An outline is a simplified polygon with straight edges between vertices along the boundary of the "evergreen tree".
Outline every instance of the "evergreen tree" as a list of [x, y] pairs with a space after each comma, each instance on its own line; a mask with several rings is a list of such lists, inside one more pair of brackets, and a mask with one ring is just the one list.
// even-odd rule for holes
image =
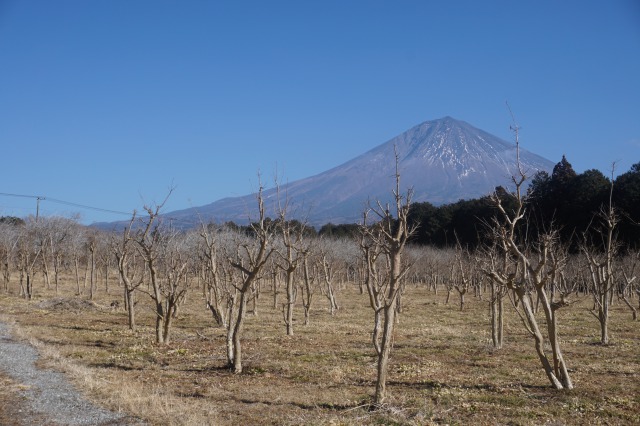
[[3, 216], [1, 217], [0, 218], [0, 224], [7, 224], [15, 226], [20, 225], [24, 225], [26, 222], [22, 219], [17, 217], [11, 216]]
[[[565, 241], [569, 241], [575, 233], [580, 234], [588, 229], [593, 220], [594, 216], [598, 214], [604, 206], [608, 206], [608, 201], [611, 183], [609, 179], [603, 175], [599, 170], [591, 169], [575, 177], [568, 186], [565, 200], [567, 216], [564, 223], [561, 233]], [[574, 239], [573, 244], [578, 242]]]
[[619, 225], [620, 236], [623, 242], [635, 248], [640, 247], [640, 162], [631, 166], [629, 171], [618, 176], [615, 180], [613, 190], [613, 200], [614, 204], [618, 209], [621, 221]]
[[562, 160], [554, 166], [549, 184], [549, 190], [548, 197], [542, 204], [543, 211], [537, 226], [544, 226], [548, 227], [552, 221], [557, 225], [562, 228], [572, 220], [571, 215], [571, 208], [569, 200], [571, 197], [571, 184], [577, 175], [572, 166], [563, 154]]

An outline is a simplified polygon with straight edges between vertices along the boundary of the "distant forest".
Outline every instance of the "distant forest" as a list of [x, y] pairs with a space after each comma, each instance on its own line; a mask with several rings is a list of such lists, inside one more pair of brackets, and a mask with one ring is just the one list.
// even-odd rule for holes
[[[638, 248], [640, 244], [640, 162], [633, 165], [629, 171], [616, 177], [613, 181], [598, 170], [590, 169], [578, 175], [564, 156], [555, 166], [551, 175], [545, 172], [539, 172], [532, 177], [527, 192], [527, 232], [533, 238], [541, 232], [549, 231], [552, 226], [558, 231], [562, 241], [575, 249], [585, 236], [596, 238], [601, 225], [598, 213], [611, 202], [616, 210], [619, 222], [617, 227], [618, 241], [628, 248]], [[412, 204], [409, 216], [410, 223], [419, 226], [413, 238], [413, 243], [442, 247], [453, 246], [459, 241], [464, 247], [475, 248], [486, 239], [486, 231], [496, 214], [496, 207], [488, 195], [479, 199], [461, 200], [455, 203], [437, 206], [427, 202]], [[346, 237], [356, 234], [358, 226], [354, 224], [326, 224], [317, 233], [337, 237]], [[503, 199], [503, 205], [508, 206], [513, 196], [504, 188], [498, 186], [495, 193]]]

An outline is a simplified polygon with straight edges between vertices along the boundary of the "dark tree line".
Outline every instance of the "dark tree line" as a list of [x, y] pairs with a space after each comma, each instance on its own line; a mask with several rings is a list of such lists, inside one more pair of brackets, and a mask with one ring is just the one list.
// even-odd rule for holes
[[[322, 236], [334, 239], [340, 239], [344, 238], [351, 239], [357, 239], [361, 227], [357, 224], [338, 224], [328, 223], [324, 225], [318, 230], [311, 226], [294, 219], [286, 221], [286, 224], [295, 230], [301, 230], [306, 237], [311, 237]], [[249, 236], [253, 236], [253, 231], [251, 225], [239, 225], [231, 221], [225, 223], [224, 226], [229, 229], [234, 231], [243, 233]], [[282, 226], [281, 219], [272, 219], [267, 217], [265, 220], [269, 223], [273, 222], [277, 226]]]
[[24, 225], [25, 223], [24, 219], [12, 216], [4, 216], [0, 217], [0, 224], [17, 225]]
[[558, 229], [562, 240], [566, 243], [571, 242], [574, 249], [585, 233], [597, 239], [599, 222], [593, 218], [599, 213], [608, 209], [610, 205], [614, 208], [619, 220], [617, 240], [626, 247], [637, 248], [640, 241], [640, 163], [634, 164], [629, 171], [612, 180], [598, 170], [590, 169], [578, 175], [569, 163], [563, 155], [562, 160], [555, 166], [551, 175], [541, 172], [535, 175], [529, 190], [531, 223], [537, 231], [553, 222]]
[[[435, 206], [428, 202], [416, 203], [412, 206], [409, 216], [410, 224], [419, 226], [412, 240], [413, 243], [424, 245], [431, 245], [439, 247], [454, 247], [459, 243], [464, 247], [474, 248], [481, 244], [485, 237], [487, 226], [497, 214], [497, 210], [490, 196], [486, 196], [477, 199], [461, 200], [455, 203], [439, 206]], [[514, 204], [515, 198], [502, 187], [498, 187], [495, 192], [507, 209]]]
[[[566, 243], [571, 243], [574, 249], [584, 234], [598, 230], [593, 218], [611, 202], [619, 216], [618, 239], [625, 247], [637, 248], [640, 244], [640, 163], [634, 164], [629, 171], [618, 176], [613, 182], [613, 191], [611, 180], [598, 170], [590, 169], [578, 175], [563, 155], [562, 160], [555, 166], [551, 175], [545, 172], [539, 172], [533, 176], [527, 192], [528, 228], [526, 232], [530, 235], [540, 235], [548, 231], [551, 224], [559, 230], [561, 240]], [[496, 214], [495, 206], [489, 196], [478, 199], [462, 200], [452, 204], [435, 206], [427, 202], [413, 204], [409, 216], [410, 223], [420, 225], [413, 239], [413, 243], [433, 245], [440, 247], [455, 245], [458, 240], [464, 245], [472, 248], [478, 246], [484, 237], [486, 226]], [[502, 188], [497, 188], [497, 192], [507, 209], [513, 201], [510, 194]]]

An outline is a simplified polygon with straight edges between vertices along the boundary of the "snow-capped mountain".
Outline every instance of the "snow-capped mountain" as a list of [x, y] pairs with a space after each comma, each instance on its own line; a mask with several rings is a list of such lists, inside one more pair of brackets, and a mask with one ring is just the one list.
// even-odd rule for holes
[[[283, 185], [280, 189], [281, 202], [285, 197], [289, 203], [289, 217], [307, 221], [311, 224], [317, 226], [327, 223], [354, 223], [359, 221], [368, 200], [390, 201], [395, 184], [395, 162], [394, 145], [398, 155], [402, 191], [413, 187], [415, 202], [428, 201], [437, 205], [484, 196], [500, 185], [508, 187], [512, 177], [516, 172], [516, 149], [515, 145], [474, 127], [465, 122], [446, 117], [438, 120], [427, 121], [412, 128], [398, 136], [343, 164], [320, 174]], [[166, 213], [166, 216], [187, 221], [205, 221], [247, 223], [248, 217], [257, 218], [255, 194], [241, 197], [226, 198], [204, 206]], [[551, 171], [554, 165], [551, 161], [520, 148], [520, 162], [529, 177], [539, 170]], [[277, 195], [274, 188], [263, 192], [268, 216], [276, 217], [275, 210]]]

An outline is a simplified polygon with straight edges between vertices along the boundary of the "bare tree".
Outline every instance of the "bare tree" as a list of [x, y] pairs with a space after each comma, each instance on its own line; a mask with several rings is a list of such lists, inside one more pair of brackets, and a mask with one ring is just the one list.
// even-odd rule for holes
[[[490, 297], [489, 304], [490, 310], [491, 328], [492, 344], [495, 349], [502, 349], [504, 342], [504, 299], [507, 295], [509, 289], [489, 274], [488, 278], [490, 290]], [[508, 252], [502, 251], [496, 246], [494, 241], [494, 245], [486, 247], [479, 252], [477, 261], [479, 265], [486, 264], [490, 265], [490, 269], [498, 269], [501, 276], [508, 276], [511, 264], [511, 260]]]
[[270, 259], [269, 264], [268, 271], [269, 269], [272, 285], [273, 308], [277, 309], [279, 305], [279, 301], [281, 278], [281, 272], [277, 265], [276, 260], [275, 262], [275, 256]]
[[310, 320], [310, 311], [319, 274], [318, 273], [316, 264], [309, 265], [311, 254], [310, 250], [306, 250], [302, 252], [303, 278], [303, 283], [301, 286], [301, 293], [304, 312], [304, 325], [308, 325]]
[[2, 268], [2, 272], [3, 288], [5, 292], [9, 292], [9, 285], [11, 278], [11, 272], [16, 260], [17, 247], [20, 237], [20, 228], [24, 226], [20, 224], [6, 223], [0, 223], [0, 264]]
[[[496, 201], [508, 225], [496, 228], [496, 234], [502, 253], [508, 253], [507, 259], [509, 264], [506, 269], [496, 261], [494, 256], [490, 265], [485, 271], [492, 280], [509, 289], [519, 302], [513, 306], [522, 308], [517, 310], [525, 327], [534, 339], [536, 352], [551, 383], [557, 389], [572, 389], [573, 385], [568, 373], [568, 369], [561, 353], [557, 327], [557, 310], [568, 305], [568, 297], [571, 291], [561, 291], [559, 300], [550, 300], [547, 293], [548, 286], [558, 285], [557, 277], [562, 277], [561, 273], [564, 266], [564, 257], [558, 249], [558, 240], [556, 232], [540, 236], [538, 244], [531, 248], [519, 240], [517, 229], [517, 225], [524, 217], [524, 206], [520, 201], [513, 217], [508, 214], [499, 201]], [[545, 314], [549, 342], [552, 350], [553, 365], [546, 354], [544, 346], [545, 340], [535, 316], [531, 292], [536, 294]], [[565, 284], [566, 280], [559, 283]]]
[[[398, 169], [398, 154], [396, 150], [394, 203], [395, 219], [389, 205], [383, 207], [379, 201], [375, 206], [370, 206], [370, 212], [377, 216], [378, 222], [370, 227], [367, 223], [367, 213], [365, 212], [363, 223], [361, 227], [361, 245], [368, 271], [367, 285], [377, 322], [381, 318], [376, 315], [381, 312], [382, 333], [379, 342], [373, 342], [378, 356], [376, 388], [374, 400], [374, 404], [383, 404], [386, 397], [386, 385], [388, 373], [388, 366], [395, 324], [399, 298], [404, 278], [410, 267], [403, 257], [404, 249], [409, 238], [415, 232], [415, 228], [409, 227], [407, 218], [411, 202], [412, 190], [408, 191], [406, 195], [402, 195], [400, 191], [400, 175]], [[376, 271], [376, 263], [378, 255], [384, 255], [387, 265], [384, 276], [379, 275]], [[374, 325], [374, 337], [378, 326], [376, 321]]]
[[163, 243], [160, 247], [160, 257], [159, 270], [161, 274], [160, 288], [164, 302], [164, 315], [162, 318], [162, 325], [163, 343], [168, 344], [173, 321], [178, 315], [178, 310], [186, 298], [187, 293], [191, 286], [192, 282], [189, 278], [190, 267], [195, 239], [193, 233], [183, 233], [170, 228], [164, 231], [165, 237]]
[[97, 258], [98, 240], [96, 232], [92, 232], [88, 235], [87, 242], [87, 249], [89, 253], [88, 258], [87, 265], [87, 269], [90, 270], [89, 295], [90, 299], [93, 300], [97, 285], [96, 270], [97, 262]]
[[243, 372], [241, 339], [248, 301], [251, 296], [252, 287], [261, 276], [263, 268], [269, 259], [273, 251], [271, 244], [273, 233], [273, 223], [266, 220], [261, 186], [257, 195], [259, 216], [258, 221], [253, 223], [251, 227], [253, 234], [252, 238], [239, 241], [235, 256], [229, 258], [229, 264], [238, 271], [238, 282], [234, 285], [236, 293], [233, 297], [227, 330], [227, 352], [228, 364], [236, 375]]
[[339, 308], [336, 298], [336, 289], [334, 283], [336, 273], [339, 268], [339, 259], [335, 258], [340, 254], [335, 252], [335, 245], [342, 245], [343, 242], [333, 241], [330, 242], [323, 238], [318, 241], [318, 263], [321, 265], [322, 277], [324, 284], [321, 288], [329, 302], [330, 312], [333, 317]]
[[142, 221], [142, 229], [137, 234], [135, 239], [139, 252], [148, 268], [151, 291], [143, 291], [150, 296], [154, 303], [156, 339], [157, 344], [167, 344], [169, 340], [172, 322], [178, 308], [183, 301], [190, 284], [186, 274], [190, 256], [189, 242], [186, 236], [170, 228], [163, 228], [159, 222], [159, 213], [166, 202], [172, 191], [171, 190], [162, 203], [153, 207], [145, 206], [148, 217]]
[[128, 315], [128, 326], [130, 330], [135, 331], [136, 325], [135, 304], [136, 306], [135, 291], [144, 283], [146, 268], [142, 265], [138, 265], [136, 261], [139, 255], [136, 249], [134, 235], [132, 235], [132, 229], [136, 216], [135, 210], [128, 225], [124, 227], [121, 238], [115, 233], [111, 235], [111, 248], [116, 258], [119, 275], [123, 284], [124, 294], [124, 302]]
[[377, 229], [367, 229], [367, 213], [365, 213], [363, 219], [363, 228], [360, 239], [360, 249], [361, 249], [365, 266], [364, 277], [364, 281], [369, 297], [370, 306], [374, 311], [374, 325], [372, 335], [372, 342], [378, 356], [381, 354], [381, 338], [382, 316], [385, 302], [384, 297], [385, 284], [379, 269], [380, 259], [382, 252], [382, 248], [380, 244], [380, 239], [376, 234], [376, 238], [373, 237], [373, 233], [377, 233]]
[[609, 203], [608, 207], [603, 207], [598, 215], [600, 219], [600, 227], [596, 229], [596, 233], [601, 237], [601, 242], [597, 244], [590, 243], [588, 229], [583, 235], [583, 241], [581, 245], [581, 249], [586, 259], [591, 279], [590, 286], [594, 301], [594, 308], [592, 313], [599, 321], [601, 333], [601, 344], [605, 345], [609, 343], [608, 325], [609, 321], [609, 309], [615, 286], [614, 271], [615, 258], [618, 253], [619, 246], [616, 240], [615, 230], [619, 220], [612, 203], [613, 185], [612, 179]]
[[218, 243], [218, 234], [222, 231], [212, 224], [206, 225], [202, 222], [200, 233], [201, 241], [200, 250], [200, 254], [204, 264], [203, 278], [205, 286], [207, 308], [211, 311], [214, 319], [218, 326], [226, 327], [228, 320], [227, 316], [229, 296], [227, 287], [225, 284], [225, 275], [224, 266], [221, 264], [220, 253], [221, 248]]
[[459, 301], [460, 311], [464, 310], [465, 304], [465, 297], [472, 285], [472, 283], [475, 278], [475, 265], [471, 256], [467, 249], [463, 249], [459, 241], [457, 242], [456, 259], [456, 263], [454, 266], [454, 272], [453, 286], [459, 294]]
[[629, 253], [623, 261], [619, 269], [622, 271], [622, 281], [618, 292], [618, 296], [629, 308], [632, 312], [632, 317], [633, 321], [637, 321], [638, 317], [637, 310], [632, 304], [631, 299], [633, 297], [634, 293], [640, 290], [637, 286], [636, 281], [637, 276], [636, 273], [636, 269], [640, 263], [640, 251]]
[[[82, 258], [85, 253], [84, 249], [87, 243], [87, 233], [84, 227], [77, 226], [73, 230], [67, 241], [67, 246], [73, 266], [76, 284], [76, 294], [80, 295], [82, 292], [80, 285], [80, 266]], [[86, 257], [85, 259], [84, 258], [86, 264]]]
[[40, 218], [38, 225], [39, 230], [41, 234], [40, 243], [42, 246], [42, 254], [41, 259], [47, 287], [50, 288], [50, 275], [49, 264], [51, 264], [53, 271], [53, 277], [55, 292], [58, 293], [59, 287], [59, 277], [64, 257], [67, 252], [66, 248], [67, 242], [73, 233], [73, 229], [77, 226], [76, 220], [59, 217], [49, 217], [47, 218]]
[[166, 314], [164, 307], [164, 302], [158, 269], [160, 245], [162, 244], [162, 234], [158, 224], [156, 223], [160, 210], [165, 202], [153, 208], [145, 206], [148, 217], [143, 223], [144, 227], [142, 231], [137, 233], [136, 238], [136, 243], [139, 251], [149, 271], [152, 293], [147, 293], [153, 300], [155, 307], [155, 321], [156, 343], [162, 344], [165, 343], [164, 336], [162, 329], [162, 321]]
[[286, 295], [286, 302], [283, 306], [283, 316], [286, 328], [286, 335], [291, 336], [294, 334], [293, 319], [294, 308], [297, 298], [298, 286], [295, 285], [295, 273], [305, 257], [305, 253], [309, 252], [309, 246], [304, 237], [306, 226], [305, 224], [295, 220], [288, 220], [288, 200], [285, 196], [285, 201], [278, 206], [279, 215], [278, 226], [281, 244], [276, 251], [278, 255], [278, 265], [285, 272]]
[[[557, 313], [560, 308], [568, 305], [568, 296], [570, 292], [561, 292], [560, 300], [553, 300], [548, 297], [547, 291], [549, 286], [555, 286], [564, 266], [565, 255], [558, 245], [557, 233], [551, 232], [539, 236], [537, 244], [530, 244], [523, 227], [526, 223], [526, 202], [522, 187], [527, 179], [519, 161], [518, 127], [515, 126], [518, 174], [512, 178], [516, 191], [508, 198], [496, 192], [491, 198], [499, 213], [494, 220], [492, 231], [498, 253], [490, 258], [490, 263], [485, 265], [483, 270], [492, 280], [509, 289], [518, 303], [514, 303], [525, 327], [534, 339], [536, 352], [545, 372], [553, 387], [557, 389], [572, 389], [573, 385], [560, 348], [557, 326]], [[552, 352], [552, 361], [545, 352], [545, 340], [535, 315], [531, 296], [532, 292], [536, 294], [545, 314], [548, 338]], [[507, 209], [504, 198], [511, 199], [512, 205]], [[506, 266], [499, 262], [500, 254], [507, 262]]]
[[451, 263], [448, 265], [449, 273], [441, 277], [441, 281], [444, 285], [447, 292], [445, 301], [445, 305], [449, 305], [451, 295], [455, 287], [456, 282], [456, 278], [455, 274], [456, 270], [456, 259], [452, 259]]
[[34, 274], [36, 265], [42, 254], [42, 246], [39, 242], [37, 223], [35, 219], [31, 217], [26, 220], [25, 224], [21, 229], [17, 243], [17, 251], [20, 274], [20, 295], [29, 300], [33, 298], [33, 286]]
[[109, 241], [107, 236], [101, 234], [98, 244], [98, 257], [99, 271], [101, 271], [102, 278], [104, 283], [105, 294], [109, 294], [109, 286], [110, 268], [114, 259], [113, 253], [109, 245]]

